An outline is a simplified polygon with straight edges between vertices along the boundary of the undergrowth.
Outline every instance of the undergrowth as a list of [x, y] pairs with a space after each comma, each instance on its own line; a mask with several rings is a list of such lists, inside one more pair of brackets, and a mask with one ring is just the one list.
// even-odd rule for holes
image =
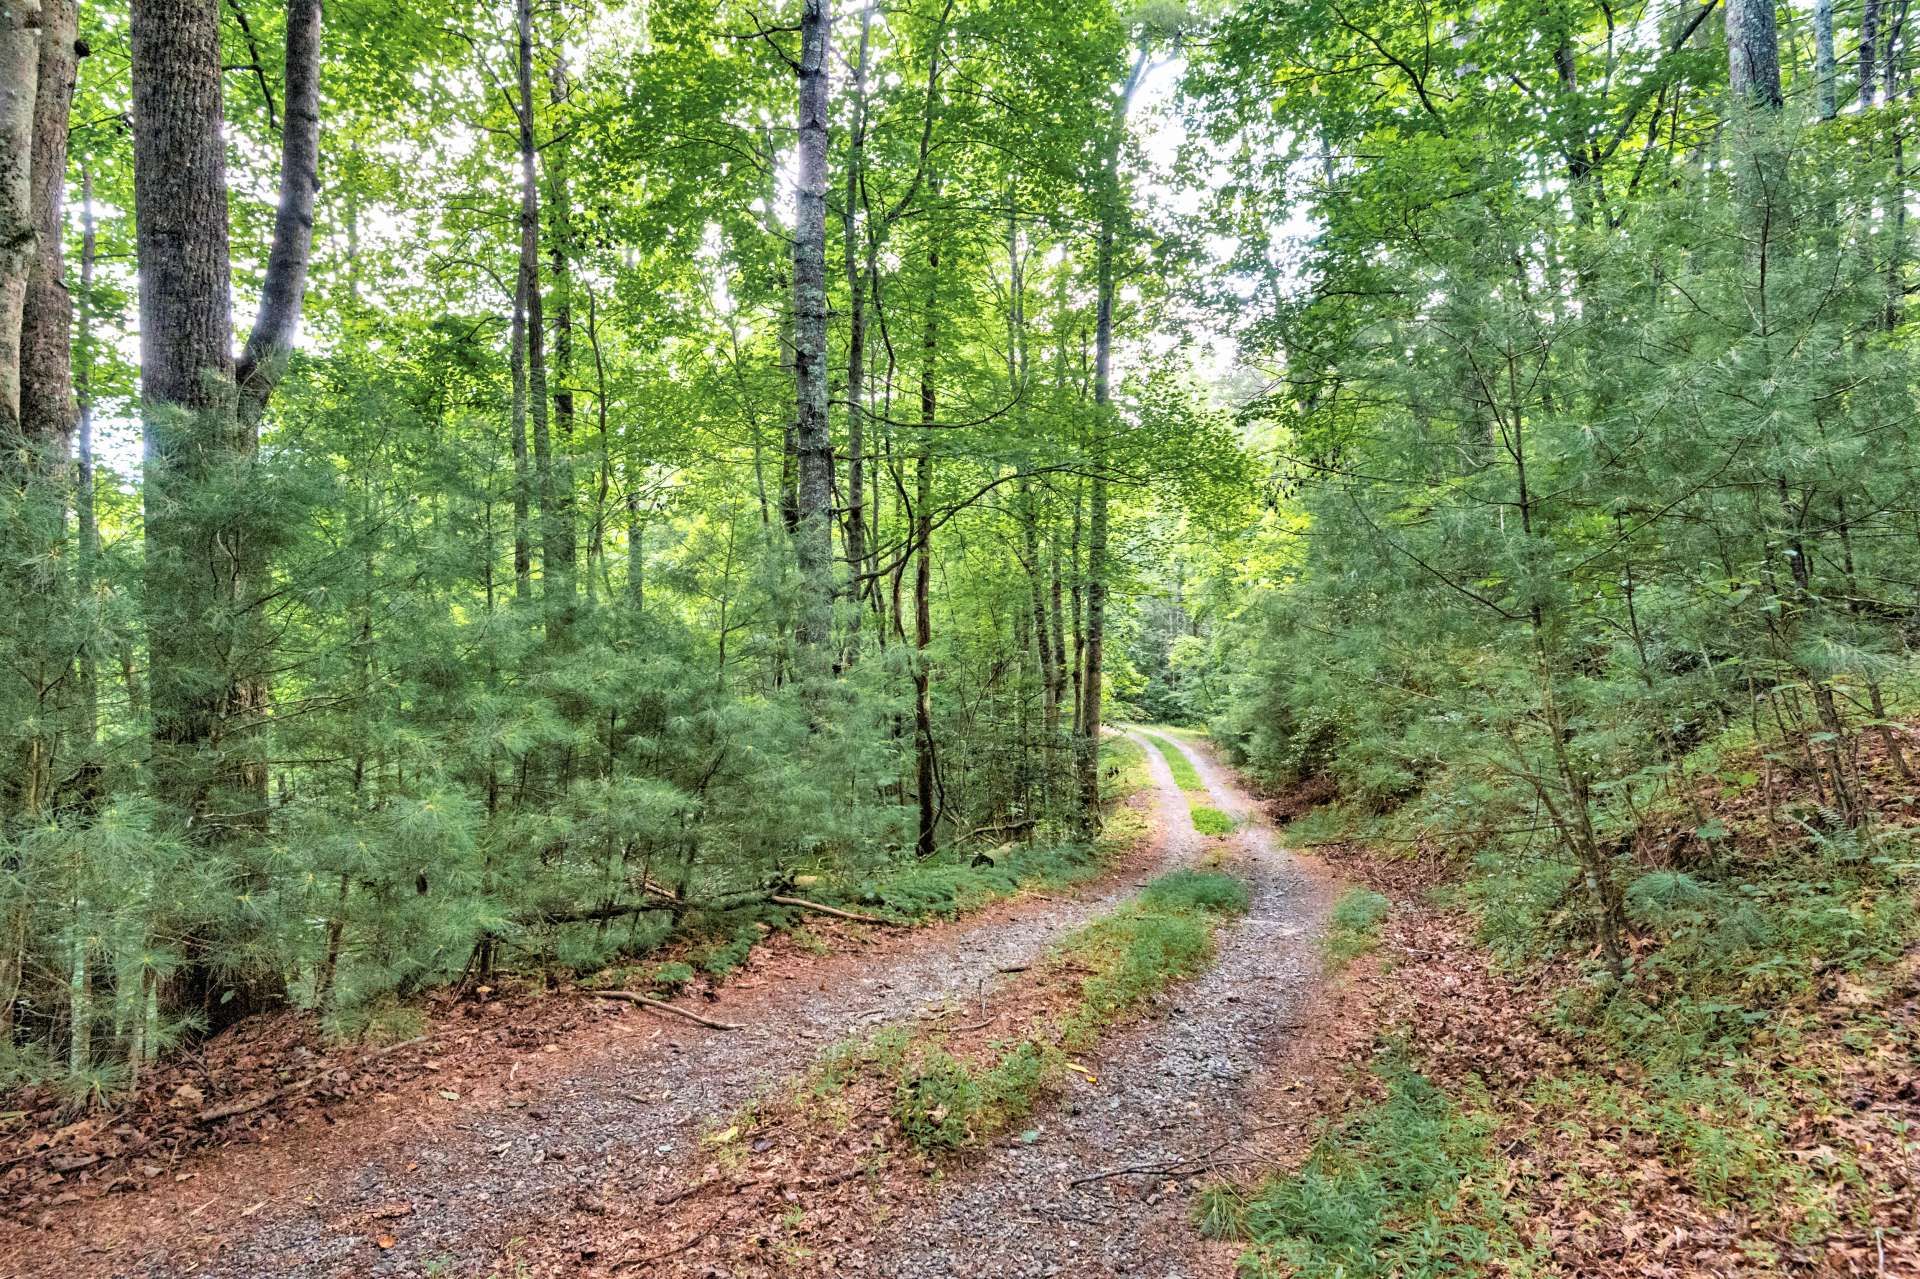
[[1101, 759], [1108, 781], [1104, 792], [1113, 809], [1099, 839], [1007, 845], [982, 854], [969, 847], [951, 847], [932, 858], [902, 867], [870, 880], [848, 895], [849, 900], [911, 918], [951, 918], [1028, 889], [1046, 891], [1067, 887], [1095, 876], [1145, 829], [1143, 823], [1121, 804], [1146, 785], [1144, 757], [1138, 745], [1124, 737], [1110, 737], [1102, 742]]
[[[1468, 912], [1481, 948], [1452, 958], [1507, 974], [1519, 992], [1510, 1010], [1467, 1019], [1455, 1057], [1482, 1058], [1490, 1112], [1515, 1116], [1501, 1141], [1527, 1154], [1462, 1164], [1461, 1126], [1473, 1127], [1475, 1076], [1453, 1084], [1452, 1101], [1408, 1082], [1422, 1065], [1418, 1042], [1388, 1084], [1389, 1102], [1342, 1122], [1299, 1176], [1271, 1184], [1243, 1206], [1224, 1188], [1209, 1195], [1206, 1225], [1255, 1240], [1253, 1267], [1283, 1262], [1299, 1275], [1451, 1274], [1372, 1236], [1374, 1207], [1411, 1166], [1466, 1168], [1472, 1177], [1525, 1175], [1557, 1222], [1643, 1222], [1676, 1198], [1693, 1214], [1743, 1222], [1721, 1243], [1763, 1270], [1863, 1233], [1870, 1252], [1881, 1203], [1894, 1202], [1920, 1145], [1897, 1104], [1883, 1102], [1920, 1045], [1910, 1014], [1911, 951], [1918, 933], [1911, 785], [1885, 766], [1863, 784], [1876, 798], [1875, 820], [1859, 831], [1839, 827], [1777, 767], [1767, 785], [1758, 746], [1737, 737], [1704, 743], [1690, 759], [1693, 793], [1611, 819], [1601, 832], [1614, 861], [1634, 945], [1617, 980], [1594, 956], [1585, 883], [1573, 862], [1530, 828], [1526, 799], [1480, 791], [1459, 776], [1437, 781], [1398, 814], [1326, 807], [1292, 824], [1295, 843], [1375, 838], [1381, 847], [1457, 856], [1462, 873], [1440, 898]], [[1372, 947], [1386, 899], [1356, 888], [1335, 907], [1326, 947], [1337, 964]], [[1505, 1063], [1514, 1039], [1539, 1056], [1539, 1068], [1516, 1074]], [[1438, 1233], [1463, 1260], [1485, 1241], [1457, 1234], [1457, 1221]], [[1322, 1192], [1336, 1184], [1355, 1208], [1325, 1207]], [[1378, 1245], [1393, 1266], [1360, 1255]], [[1506, 1238], [1482, 1223], [1485, 1240]]]

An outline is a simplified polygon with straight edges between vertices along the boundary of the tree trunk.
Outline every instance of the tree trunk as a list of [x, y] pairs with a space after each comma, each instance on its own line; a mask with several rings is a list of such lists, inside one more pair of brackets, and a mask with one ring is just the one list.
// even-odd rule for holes
[[[249, 513], [220, 511], [251, 485], [257, 421], [283, 368], [303, 299], [311, 230], [317, 136], [319, 0], [289, 0], [286, 54], [287, 112], [280, 201], [259, 318], [238, 369], [233, 358], [219, 5], [213, 0], [133, 0], [131, 28], [135, 208], [140, 287], [147, 613], [156, 790], [194, 837], [208, 844], [264, 824], [266, 772], [258, 744], [268, 643], [259, 619], [266, 566]], [[201, 939], [188, 937], [189, 962], [176, 997], [204, 1011], [212, 1031], [276, 997], [269, 983], [236, 982], [232, 998], [200, 957]], [[236, 871], [245, 879], [256, 872], [244, 863]]]
[[1106, 473], [1108, 439], [1112, 424], [1111, 367], [1115, 279], [1114, 260], [1117, 224], [1122, 214], [1118, 165], [1131, 101], [1144, 73], [1147, 54], [1143, 46], [1113, 110], [1101, 193], [1096, 267], [1097, 285], [1095, 331], [1093, 436], [1089, 459], [1092, 474], [1089, 487], [1086, 648], [1078, 764], [1082, 829], [1091, 831], [1100, 825], [1099, 737], [1101, 732], [1109, 522], [1109, 494]]
[[1833, 0], [1814, 0], [1812, 18], [1815, 46], [1815, 64], [1814, 69], [1817, 115], [1823, 121], [1835, 119], [1837, 111], [1837, 81], [1833, 26]]
[[[573, 248], [568, 158], [565, 142], [556, 137], [545, 152], [548, 167], [554, 306], [554, 363], [553, 414], [554, 440], [543, 549], [543, 586], [548, 604], [547, 624], [549, 641], [561, 640], [573, 622], [577, 584], [577, 557], [572, 460], [572, 445], [576, 415], [573, 386], [572, 258]], [[556, 108], [565, 102], [570, 89], [564, 66], [557, 62], [552, 70], [551, 99]]]
[[35, 139], [35, 113], [41, 53], [42, 15], [40, 0], [11, 0], [0, 7], [0, 429], [11, 435], [18, 427], [21, 409], [21, 333], [29, 279], [34, 266], [35, 231], [33, 214], [31, 161]]
[[[1877, 76], [1877, 53], [1879, 46], [1879, 19], [1882, 0], [1863, 0], [1863, 5], [1857, 53], [1858, 67], [1857, 100], [1862, 110], [1871, 108], [1874, 101]], [[1728, 16], [1730, 57], [1733, 53], [1732, 44], [1733, 14], [1730, 8]], [[1756, 0], [1745, 0], [1749, 5]]]
[[826, 674], [835, 589], [831, 541], [832, 464], [828, 401], [827, 304], [825, 282], [825, 222], [828, 181], [828, 51], [831, 17], [829, 0], [804, 0], [801, 22], [802, 54], [799, 68], [797, 221], [794, 233], [794, 358], [796, 389], [795, 450], [797, 465], [795, 547], [801, 594], [797, 633], [804, 679]]
[[523, 350], [526, 413], [530, 415], [535, 487], [539, 509], [543, 593], [551, 606], [551, 575], [554, 570], [553, 487], [545, 350], [544, 315], [539, 256], [540, 222], [534, 118], [532, 24], [532, 0], [517, 0], [518, 128], [521, 177], [519, 225], [520, 243], [518, 289], [523, 299]]
[[[73, 351], [73, 379], [75, 384], [78, 428], [74, 504], [77, 527], [79, 591], [91, 599], [97, 587], [100, 540], [95, 501], [95, 449], [93, 431], [92, 360], [92, 295], [97, 249], [91, 169], [83, 162], [81, 170], [82, 204], [82, 232], [79, 299]], [[79, 659], [82, 705], [80, 720], [85, 740], [91, 742], [97, 738], [99, 685], [97, 667], [91, 646], [82, 646]], [[131, 697], [130, 714], [137, 717], [140, 711], [138, 695]], [[116, 637], [123, 646], [126, 639]]]
[[36, 819], [51, 804], [56, 752], [70, 707], [64, 692], [72, 641], [64, 632], [69, 614], [63, 602], [70, 585], [62, 571], [67, 482], [64, 472], [74, 421], [70, 355], [71, 305], [63, 275], [62, 231], [68, 127], [75, 72], [75, 9], [72, 0], [48, 0], [42, 13], [35, 66], [20, 90], [31, 107], [31, 152], [0, 159], [0, 165], [22, 164], [28, 187], [25, 281], [18, 319], [17, 421], [0, 412], [0, 468], [11, 502], [4, 528], [5, 553], [0, 575], [12, 605], [13, 653], [6, 669], [19, 680], [17, 700], [10, 688], [7, 703], [12, 766], [1, 783], [7, 814]]
[[843, 257], [849, 297], [847, 396], [847, 503], [845, 529], [845, 553], [856, 583], [853, 595], [856, 606], [849, 611], [849, 623], [857, 637], [861, 615], [859, 577], [866, 565], [864, 422], [866, 387], [866, 301], [859, 250], [856, 210], [861, 207], [860, 190], [863, 176], [867, 113], [866, 95], [873, 7], [869, 5], [862, 13], [859, 53], [854, 65], [853, 122], [850, 138], [846, 196], [843, 212]]
[[[1773, 0], [1729, 0], [1725, 16], [1729, 63], [1729, 85], [1734, 96], [1750, 108], [1771, 110], [1782, 106], [1776, 21]], [[1873, 81], [1871, 52], [1862, 51], [1862, 66], [1866, 73], [1863, 84], [1863, 105], [1870, 103]], [[1876, 6], [1876, 0], [1868, 0], [1870, 14]]]
[[227, 197], [218, 5], [214, 0], [134, 0], [131, 27], [136, 213], [140, 282], [147, 616], [156, 780], [160, 793], [192, 822], [207, 812], [211, 783], [197, 758], [205, 748], [224, 745], [231, 673], [249, 644], [235, 531], [209, 526], [194, 515], [196, 493], [212, 483], [236, 483], [252, 449], [237, 431], [231, 334]]
[[21, 320], [19, 405], [21, 432], [32, 455], [28, 464], [34, 477], [51, 479], [64, 467], [75, 419], [70, 361], [72, 306], [64, 276], [63, 230], [70, 107], [76, 82], [76, 0], [45, 0], [33, 116], [30, 186], [31, 223], [35, 242]]
[[928, 653], [932, 637], [931, 618], [933, 451], [937, 417], [938, 305], [939, 250], [936, 243], [927, 256], [931, 279], [922, 342], [923, 359], [920, 384], [921, 438], [916, 460], [916, 488], [913, 517], [913, 534], [916, 550], [914, 595], [915, 651], [914, 660], [916, 778], [919, 817], [917, 851], [923, 859], [934, 854], [939, 807], [936, 802], [937, 772], [931, 705], [931, 672]]
[[285, 60], [285, 95], [279, 199], [259, 310], [236, 371], [239, 390], [238, 410], [241, 429], [251, 436], [287, 366], [302, 313], [309, 269], [319, 162], [319, 85], [322, 0], [288, 0]]

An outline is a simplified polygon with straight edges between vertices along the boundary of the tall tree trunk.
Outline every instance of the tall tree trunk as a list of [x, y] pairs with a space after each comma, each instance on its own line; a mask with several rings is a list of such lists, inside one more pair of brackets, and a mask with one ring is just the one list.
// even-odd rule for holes
[[[1862, 109], [1870, 109], [1874, 102], [1877, 77], [1877, 61], [1879, 45], [1879, 18], [1881, 10], [1881, 0], [1863, 0], [1863, 5], [1857, 53], [1858, 67], [1857, 99]], [[1728, 17], [1730, 56], [1733, 52], [1733, 38], [1734, 16], [1730, 7]], [[1755, 0], [1743, 0], [1750, 6]]]
[[1837, 79], [1833, 27], [1833, 0], [1814, 0], [1812, 18], [1815, 46], [1815, 64], [1814, 69], [1817, 115], [1822, 121], [1835, 119], [1837, 111]]
[[[250, 457], [257, 446], [258, 428], [273, 393], [285, 375], [303, 311], [310, 266], [319, 159], [319, 94], [322, 0], [287, 0], [284, 55], [284, 107], [278, 199], [259, 309], [235, 368], [236, 404], [235, 430], [239, 448]], [[235, 602], [250, 616], [248, 657], [233, 671], [230, 714], [249, 737], [265, 722], [269, 700], [267, 642], [254, 600], [264, 595], [268, 570], [262, 529], [247, 529], [234, 538]], [[248, 749], [236, 772], [255, 808], [251, 825], [265, 827], [269, 768], [257, 750]]]
[[36, 476], [51, 479], [64, 467], [75, 419], [70, 361], [72, 306], [64, 276], [63, 231], [70, 108], [76, 81], [76, 0], [45, 0], [34, 104], [30, 175], [30, 206], [34, 244], [20, 328], [19, 405], [21, 432], [32, 455], [29, 465]]
[[7, 814], [36, 819], [50, 804], [56, 753], [70, 708], [63, 691], [73, 642], [63, 634], [69, 613], [62, 602], [69, 586], [60, 567], [68, 490], [65, 468], [74, 419], [70, 355], [71, 304], [65, 284], [62, 231], [69, 113], [76, 71], [74, 0], [47, 0], [41, 18], [36, 66], [21, 89], [31, 106], [31, 153], [0, 158], [0, 165], [24, 165], [28, 188], [25, 287], [18, 318], [17, 423], [0, 411], [0, 471], [12, 499], [6, 508], [4, 565], [0, 570], [12, 608], [13, 652], [6, 669], [20, 680], [20, 700], [7, 699], [12, 765], [1, 783]]
[[531, 595], [531, 567], [532, 557], [530, 527], [531, 495], [527, 430], [528, 398], [526, 353], [528, 339], [526, 273], [517, 271], [509, 343], [510, 376], [511, 380], [510, 445], [513, 463], [513, 554], [516, 598], [524, 600]]
[[795, 546], [801, 594], [797, 636], [805, 677], [818, 677], [827, 671], [835, 588], [831, 533], [832, 457], [827, 388], [828, 375], [825, 223], [828, 182], [828, 52], [831, 20], [830, 0], [804, 0], [801, 22], [802, 54], [799, 68], [797, 221], [794, 233], [794, 358], [796, 389], [795, 448], [797, 467]]
[[[544, 588], [548, 603], [547, 627], [550, 641], [562, 638], [573, 622], [577, 587], [577, 558], [572, 451], [575, 422], [575, 397], [573, 387], [572, 255], [573, 251], [569, 157], [564, 139], [556, 138], [545, 151], [548, 169], [554, 306], [554, 363], [553, 414], [554, 440], [543, 549]], [[551, 74], [551, 100], [557, 108], [566, 101], [570, 87], [564, 65], [556, 61]]]
[[914, 593], [915, 641], [913, 676], [915, 699], [916, 779], [919, 817], [917, 851], [923, 859], [935, 853], [938, 816], [936, 747], [933, 734], [929, 650], [932, 638], [931, 617], [933, 454], [937, 418], [938, 312], [939, 250], [937, 240], [928, 253], [930, 283], [923, 333], [920, 389], [921, 439], [916, 458], [916, 487], [912, 529], [916, 552]]
[[[1729, 64], [1729, 86], [1734, 96], [1752, 108], [1771, 110], [1782, 105], [1776, 21], [1772, 0], [1728, 0], [1725, 19]], [[1873, 82], [1871, 53], [1863, 51], [1863, 105], [1870, 104]], [[1870, 14], [1877, 8], [1877, 0], [1867, 0]]]
[[[83, 162], [81, 169], [82, 225], [79, 299], [73, 351], [73, 379], [76, 393], [77, 437], [74, 503], [78, 538], [78, 591], [90, 600], [97, 589], [100, 541], [95, 494], [95, 449], [93, 427], [92, 363], [93, 353], [93, 287], [97, 248], [91, 169]], [[81, 647], [79, 660], [82, 706], [80, 721], [85, 740], [92, 742], [98, 734], [98, 672], [91, 645]], [[130, 715], [139, 715], [139, 698], [131, 697]]]
[[[259, 316], [238, 367], [233, 354], [219, 5], [213, 0], [133, 0], [131, 18], [135, 208], [140, 282], [147, 616], [156, 788], [194, 837], [209, 843], [264, 822], [266, 774], [258, 741], [268, 643], [259, 619], [266, 564], [249, 513], [221, 511], [251, 483], [257, 423], [283, 367], [301, 311], [310, 243], [318, 129], [319, 0], [289, 0], [286, 49], [287, 119], [284, 127], [280, 199]], [[190, 962], [177, 995], [204, 1010], [212, 1030], [275, 998], [270, 982], [237, 982], [230, 998], [199, 955], [201, 939], [188, 938]], [[247, 880], [256, 873], [244, 858], [235, 873]]]
[[530, 418], [536, 494], [539, 513], [543, 597], [552, 605], [555, 542], [554, 529], [554, 495], [551, 451], [543, 301], [539, 260], [540, 206], [534, 124], [532, 0], [517, 0], [518, 130], [521, 169], [519, 287], [524, 299], [524, 364], [527, 414]]
[[[843, 212], [843, 256], [849, 299], [847, 390], [847, 503], [845, 527], [845, 554], [853, 575], [855, 607], [849, 611], [849, 623], [857, 637], [860, 620], [860, 574], [865, 570], [867, 537], [865, 496], [864, 419], [866, 398], [866, 301], [858, 239], [857, 211], [861, 206], [860, 189], [864, 173], [864, 155], [867, 121], [867, 85], [873, 5], [869, 4], [862, 12], [859, 51], [854, 65], [853, 120], [850, 136], [846, 197]], [[858, 645], [849, 643], [850, 654]]]
[[285, 60], [285, 93], [279, 198], [259, 309], [237, 368], [239, 421], [242, 431], [251, 436], [286, 368], [300, 321], [309, 272], [319, 161], [319, 88], [322, 0], [288, 0]]
[[1101, 191], [1097, 250], [1094, 379], [1094, 416], [1090, 454], [1087, 578], [1086, 673], [1081, 694], [1084, 699], [1077, 765], [1083, 830], [1094, 830], [1100, 823], [1099, 737], [1101, 733], [1109, 528], [1109, 492], [1106, 474], [1108, 440], [1112, 425], [1111, 365], [1115, 279], [1114, 257], [1118, 222], [1122, 216], [1119, 167], [1130, 103], [1145, 71], [1147, 54], [1143, 45], [1112, 113]]
[[215, 0], [134, 0], [131, 25], [136, 217], [140, 280], [147, 614], [156, 780], [161, 794], [196, 824], [208, 810], [211, 788], [198, 756], [224, 744], [230, 674], [249, 643], [235, 533], [195, 517], [197, 493], [211, 484], [236, 484], [252, 450], [237, 430], [231, 328], [227, 197], [218, 5]]

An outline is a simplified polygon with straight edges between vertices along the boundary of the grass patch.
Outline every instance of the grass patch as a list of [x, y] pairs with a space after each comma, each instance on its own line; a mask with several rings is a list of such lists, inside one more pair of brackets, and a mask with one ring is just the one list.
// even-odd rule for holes
[[1328, 931], [1323, 943], [1323, 950], [1331, 964], [1337, 971], [1377, 947], [1380, 927], [1390, 909], [1389, 899], [1369, 889], [1356, 887], [1348, 890], [1336, 904], [1330, 915]]
[[1212, 1237], [1245, 1240], [1250, 1246], [1239, 1262], [1246, 1276], [1290, 1275], [1300, 1279], [1426, 1279], [1483, 1273], [1497, 1260], [1512, 1273], [1525, 1273], [1529, 1258], [1504, 1210], [1499, 1188], [1501, 1166], [1488, 1141], [1495, 1124], [1489, 1116], [1462, 1108], [1396, 1056], [1381, 1067], [1386, 1097], [1325, 1132], [1299, 1172], [1269, 1180], [1245, 1195], [1229, 1187], [1210, 1187], [1197, 1205], [1201, 1228]]
[[1165, 760], [1177, 785], [1188, 791], [1205, 791], [1205, 784], [1191, 761], [1179, 747], [1166, 738], [1156, 733], [1144, 733], [1147, 738]]
[[1190, 817], [1195, 828], [1200, 834], [1210, 837], [1222, 837], [1232, 834], [1239, 824], [1230, 815], [1215, 807], [1190, 804]]

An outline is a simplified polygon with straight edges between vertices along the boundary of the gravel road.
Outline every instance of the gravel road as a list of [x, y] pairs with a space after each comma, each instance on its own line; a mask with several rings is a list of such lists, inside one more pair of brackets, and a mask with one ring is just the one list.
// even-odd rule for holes
[[[1205, 975], [1172, 991], [1156, 1017], [1111, 1040], [1098, 1055], [1094, 1084], [1082, 1084], [1042, 1121], [1040, 1140], [1001, 1147], [957, 1178], [923, 1218], [890, 1222], [886, 1243], [845, 1272], [882, 1279], [1029, 1279], [1050, 1276], [1145, 1276], [1154, 1279], [1199, 1279], [1186, 1190], [1207, 1178], [1207, 1165], [1241, 1155], [1250, 1136], [1246, 1113], [1261, 1066], [1278, 1055], [1319, 972], [1317, 938], [1331, 900], [1327, 888], [1277, 846], [1274, 832], [1251, 797], [1202, 749], [1169, 736], [1195, 765], [1218, 807], [1241, 820], [1226, 866], [1251, 886], [1251, 914], [1221, 937], [1218, 962]], [[1174, 813], [1168, 861], [1193, 860], [1202, 842], [1183, 817], [1184, 797], [1156, 751], [1148, 751], [1162, 804]], [[1150, 1168], [1173, 1168], [1167, 1176], [1130, 1172], [1076, 1185], [1099, 1174]]]

